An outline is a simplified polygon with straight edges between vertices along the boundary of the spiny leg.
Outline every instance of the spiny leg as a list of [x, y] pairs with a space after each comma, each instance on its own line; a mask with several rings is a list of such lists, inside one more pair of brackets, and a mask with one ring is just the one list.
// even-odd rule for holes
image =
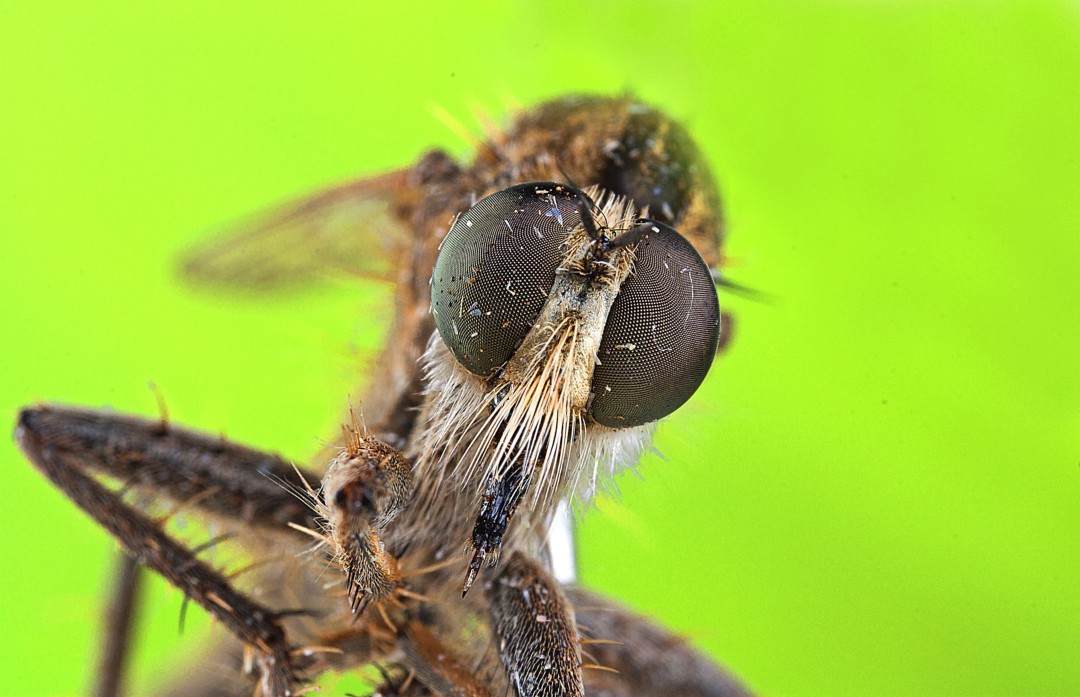
[[578, 635], [571, 605], [564, 597], [557, 582], [537, 563], [516, 551], [505, 562], [487, 589], [494, 635], [498, 642], [498, 650], [510, 682], [518, 697], [581, 697], [584, 693]]
[[[208, 438], [173, 429], [161, 434], [161, 425], [132, 418], [75, 410], [44, 407], [21, 412], [15, 438], [34, 465], [70, 498], [124, 545], [132, 557], [160, 574], [213, 615], [240, 640], [258, 650], [264, 695], [278, 697], [289, 695], [297, 681], [279, 615], [234, 589], [222, 574], [197, 559], [194, 554], [162, 531], [160, 524], [129, 505], [82, 470], [105, 472], [140, 485], [156, 482], [177, 499], [191, 493], [196, 484], [239, 505], [231, 512], [248, 522], [270, 526], [278, 515], [306, 521], [312, 516], [276, 483], [273, 496], [290, 505], [285, 511], [268, 509], [263, 501], [251, 499], [239, 479], [241, 470], [236, 463], [224, 464], [220, 454], [240, 447], [226, 444], [205, 448], [201, 458], [198, 453], [199, 440]], [[200, 500], [199, 506], [223, 514], [229, 509], [209, 497]], [[220, 473], [214, 466], [224, 467], [225, 477]]]
[[478, 678], [474, 669], [464, 664], [461, 658], [444, 642], [418, 621], [411, 621], [398, 636], [398, 644], [405, 656], [410, 675], [418, 685], [422, 685], [431, 692], [415, 692], [419, 694], [453, 695], [464, 697], [491, 697], [492, 693]]
[[673, 695], [685, 697], [749, 697], [753, 693], [731, 674], [690, 645], [688, 641], [658, 626], [643, 616], [633, 612], [596, 593], [570, 586], [564, 591], [575, 609], [575, 615], [583, 636], [583, 649], [595, 663], [609, 670], [584, 672], [588, 697], [630, 697], [663, 697]]
[[[381, 534], [408, 501], [412, 492], [411, 468], [399, 452], [372, 438], [362, 437], [352, 428], [344, 450], [331, 462], [321, 496], [306, 487], [311, 475], [305, 475], [283, 459], [212, 437], [153, 421], [124, 415], [66, 407], [45, 407], [24, 410], [20, 418], [20, 429], [34, 435], [34, 440], [46, 445], [52, 459], [69, 468], [107, 475], [156, 498], [171, 498], [185, 508], [198, 508], [224, 520], [305, 539], [296, 528], [314, 532], [325, 524], [345, 577], [353, 610], [358, 615], [370, 601], [384, 599], [402, 585], [395, 557], [382, 545]], [[335, 661], [313, 662], [313, 670]], [[34, 461], [28, 440], [23, 446]], [[314, 641], [321, 645], [335, 642]]]
[[387, 527], [411, 499], [413, 484], [411, 469], [405, 457], [397, 450], [375, 439], [361, 435], [355, 425], [347, 431], [346, 448], [332, 460], [323, 481], [321, 500], [316, 505], [326, 522], [328, 537], [334, 549], [335, 559], [345, 574], [351, 609], [354, 615], [360, 615], [370, 602], [384, 600], [400, 587], [402, 580], [396, 557], [384, 544], [383, 537]]
[[282, 458], [262, 452], [216, 437], [176, 427], [164, 422], [109, 412], [62, 406], [40, 406], [24, 409], [19, 418], [20, 427], [32, 431], [50, 450], [72, 467], [110, 476], [155, 498], [163, 497], [233, 520], [273, 531], [287, 531], [289, 523], [305, 526], [313, 525], [314, 513], [288, 487], [299, 487], [294, 466]]
[[151, 694], [155, 697], [252, 697], [253, 686], [249, 677], [238, 670], [245, 658], [243, 645], [233, 637], [217, 636], [211, 639], [194, 666], [184, 666], [184, 670], [178, 674], [179, 679], [156, 685]]

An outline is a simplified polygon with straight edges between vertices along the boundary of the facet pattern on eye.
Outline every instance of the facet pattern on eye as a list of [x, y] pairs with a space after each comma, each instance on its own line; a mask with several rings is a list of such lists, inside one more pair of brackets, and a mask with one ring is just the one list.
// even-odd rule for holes
[[432, 277], [432, 309], [439, 333], [459, 362], [473, 374], [488, 376], [507, 361], [524, 338], [542, 309], [552, 287], [568, 232], [580, 223], [577, 194], [566, 186], [553, 183], [529, 183], [508, 188], [485, 197], [458, 218], [444, 239]]
[[599, 363], [593, 374], [590, 414], [597, 423], [614, 428], [635, 426], [659, 419], [674, 411], [694, 393], [705, 377], [715, 355], [719, 334], [719, 307], [717, 295], [709, 270], [692, 245], [674, 230], [661, 223], [655, 223], [654, 230], [637, 242], [634, 269], [622, 286], [612, 306], [598, 352]]

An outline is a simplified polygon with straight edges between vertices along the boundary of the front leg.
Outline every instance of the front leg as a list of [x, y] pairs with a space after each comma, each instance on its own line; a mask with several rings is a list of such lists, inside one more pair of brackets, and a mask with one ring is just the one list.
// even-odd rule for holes
[[[284, 631], [277, 614], [236, 590], [222, 574], [196, 558], [192, 552], [162, 531], [160, 523], [128, 505], [118, 496], [84, 472], [86, 453], [71, 447], [80, 440], [71, 433], [79, 429], [64, 429], [62, 414], [45, 408], [21, 412], [15, 435], [19, 444], [33, 464], [54, 484], [117, 539], [135, 559], [158, 573], [205, 609], [245, 643], [258, 651], [263, 694], [269, 697], [286, 697], [293, 695], [298, 679], [293, 667]], [[112, 458], [120, 457], [121, 453], [113, 452]]]
[[387, 598], [400, 587], [402, 579], [396, 556], [386, 548], [384, 538], [387, 527], [411, 499], [413, 488], [411, 467], [399, 451], [374, 438], [361, 435], [355, 426], [347, 430], [345, 448], [331, 461], [323, 481], [321, 498], [316, 505], [327, 523], [328, 536], [333, 548], [335, 560], [344, 572], [351, 609], [354, 615], [360, 615], [369, 603]]
[[498, 641], [498, 652], [517, 697], [580, 697], [584, 694], [579, 637], [572, 609], [555, 580], [538, 563], [516, 551], [504, 564], [487, 589], [495, 637]]
[[112, 581], [113, 591], [109, 600], [103, 628], [104, 638], [94, 693], [95, 697], [116, 697], [122, 692], [132, 634], [141, 598], [141, 588], [145, 573], [135, 558], [124, 552], [119, 551]]
[[736, 677], [691, 645], [688, 640], [660, 627], [647, 618], [629, 610], [597, 593], [576, 587], [567, 587], [564, 592], [575, 608], [575, 617], [582, 629], [589, 658], [607, 670], [588, 672], [586, 683], [589, 697], [735, 697], [750, 697], [753, 693]]
[[219, 517], [272, 532], [289, 531], [289, 524], [307, 527], [315, 526], [313, 513], [288, 487], [298, 488], [296, 468], [284, 459], [216, 437], [176, 427], [166, 422], [98, 410], [49, 405], [23, 409], [15, 434], [33, 435], [30, 441], [20, 437], [20, 443], [40, 442], [55, 459], [67, 467], [110, 477], [142, 491], [153, 500], [165, 498]]

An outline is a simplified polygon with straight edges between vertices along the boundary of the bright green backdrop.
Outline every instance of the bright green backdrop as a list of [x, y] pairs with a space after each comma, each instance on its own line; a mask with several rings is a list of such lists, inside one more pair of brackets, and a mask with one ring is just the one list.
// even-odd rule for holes
[[[154, 414], [151, 379], [162, 389], [174, 419], [306, 460], [333, 429], [386, 319], [387, 289], [343, 286], [275, 304], [218, 297], [181, 288], [171, 278], [172, 258], [218, 225], [285, 198], [350, 176], [405, 165], [434, 145], [465, 155], [468, 146], [431, 114], [434, 104], [471, 126], [474, 104], [500, 117], [508, 106], [573, 91], [632, 91], [686, 121], [715, 167], [729, 209], [733, 277], [776, 298], [763, 304], [723, 297], [738, 312], [738, 339], [693, 401], [667, 422], [641, 480], [624, 478], [622, 505], [607, 503], [583, 525], [584, 579], [678, 628], [723, 659], [765, 695], [1080, 695], [1080, 385], [1080, 8], [1067, 2], [708, 2], [433, 3], [401, 9], [351, 2], [233, 7], [217, 2], [183, 3], [183, 9], [96, 0], [58, 5], [2, 2], [0, 12], [0, 422], [12, 423], [18, 405], [51, 399]], [[85, 686], [106, 562], [115, 547], [27, 466], [6, 437], [0, 444], [5, 503], [0, 508], [0, 684], [8, 695], [71, 695]], [[195, 616], [183, 640], [175, 639], [179, 594], [164, 591], [152, 604], [138, 684], [165, 677], [204, 634], [208, 620]]]

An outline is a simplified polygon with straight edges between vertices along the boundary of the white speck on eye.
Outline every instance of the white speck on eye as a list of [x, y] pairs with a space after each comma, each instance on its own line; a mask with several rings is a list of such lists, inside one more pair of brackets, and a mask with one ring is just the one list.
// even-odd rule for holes
[[474, 301], [468, 310], [468, 314], [472, 316], [481, 316], [482, 312], [479, 308], [477, 301]]
[[651, 231], [655, 233], [659, 233], [659, 228], [654, 225], [655, 226], [651, 226]]
[[470, 227], [469, 228], [473, 227], [473, 222], [470, 220], [466, 220], [465, 223], [466, 227]]
[[455, 335], [459, 335], [459, 330], [456, 321], [452, 321], [452, 327]]
[[518, 294], [515, 291], [511, 290], [510, 286], [512, 282], [513, 278], [507, 281], [505, 288], [505, 289], [510, 295], [515, 296]]
[[537, 614], [535, 618], [538, 623], [545, 623], [549, 620], [548, 619], [545, 615], [541, 614]]
[[622, 344], [616, 345], [612, 348], [621, 349], [625, 349], [631, 351], [636, 350], [636, 344], [631, 343]]
[[684, 319], [684, 328], [688, 325], [689, 320], [695, 297], [694, 294], [693, 277], [688, 268], [684, 268], [680, 270], [680, 274], [686, 273], [690, 284], [690, 300], [685, 318]]
[[540, 239], [544, 239], [544, 237], [541, 232], [537, 226], [533, 226], [534, 231], [538, 238]]
[[509, 221], [504, 219], [504, 223], [510, 232], [513, 233], [513, 229]]

